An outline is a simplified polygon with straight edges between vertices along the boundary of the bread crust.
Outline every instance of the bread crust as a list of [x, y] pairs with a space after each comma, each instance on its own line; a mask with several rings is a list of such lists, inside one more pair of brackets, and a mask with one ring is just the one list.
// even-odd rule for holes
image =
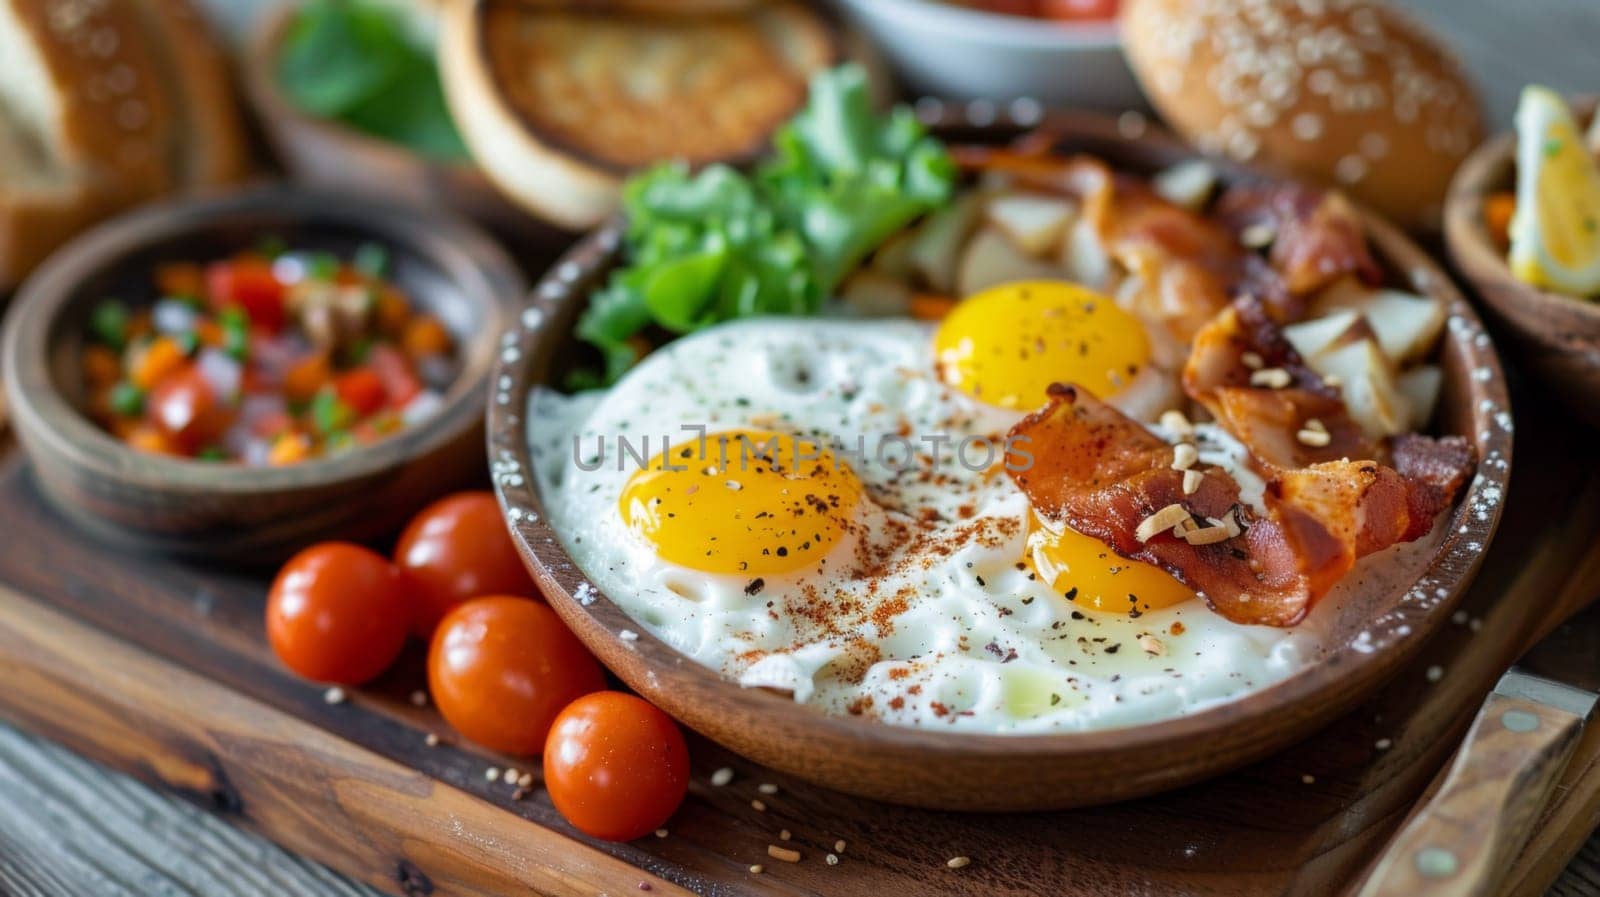
[[1364, 203], [1413, 229], [1436, 228], [1452, 172], [1485, 135], [1479, 95], [1458, 62], [1421, 24], [1384, 4], [1367, 0], [1271, 0], [1254, 5], [1220, 0], [1129, 0], [1124, 7], [1124, 41], [1131, 64], [1154, 104], [1171, 125], [1201, 149], [1343, 189]]
[[525, 207], [567, 228], [584, 228], [602, 221], [614, 208], [622, 179], [630, 172], [659, 160], [683, 159], [695, 164], [746, 159], [765, 149], [772, 131], [802, 106], [810, 73], [838, 61], [840, 44], [830, 26], [797, 3], [777, 3], [749, 16], [604, 16], [562, 9], [531, 8], [518, 0], [477, 0], [453, 5], [445, 11], [440, 55], [442, 76], [454, 116], [477, 162], [500, 188]]

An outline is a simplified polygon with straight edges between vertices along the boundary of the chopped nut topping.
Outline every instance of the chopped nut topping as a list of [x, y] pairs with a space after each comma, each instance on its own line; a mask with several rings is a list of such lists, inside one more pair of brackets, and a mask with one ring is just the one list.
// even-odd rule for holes
[[1166, 649], [1165, 644], [1152, 635], [1145, 634], [1139, 637], [1140, 647], [1148, 654], [1155, 656], [1160, 656], [1165, 655]]
[[1198, 491], [1204, 480], [1204, 475], [1199, 471], [1191, 469], [1184, 472], [1183, 487], [1184, 494], [1191, 495]]
[[957, 856], [949, 859], [946, 864], [948, 868], [955, 869], [959, 869], [968, 866], [971, 862], [970, 858], [965, 856]]
[[1332, 436], [1325, 430], [1315, 430], [1307, 428], [1303, 428], [1296, 433], [1297, 440], [1302, 444], [1313, 447], [1327, 447], [1331, 442]]
[[1265, 367], [1265, 362], [1261, 355], [1252, 351], [1246, 351], [1241, 354], [1240, 359], [1243, 364], [1252, 370], [1259, 370]]
[[1273, 229], [1269, 225], [1257, 223], [1248, 226], [1242, 229], [1239, 235], [1240, 244], [1249, 249], [1262, 249], [1268, 247], [1275, 241], [1276, 235]]
[[1292, 376], [1282, 368], [1268, 368], [1254, 371], [1250, 377], [1250, 385], [1254, 387], [1261, 387], [1273, 389], [1280, 389], [1288, 387], [1292, 382]]
[[1182, 412], [1177, 410], [1167, 410], [1160, 415], [1159, 422], [1161, 426], [1182, 438], [1191, 438], [1194, 433], [1194, 426]]
[[715, 787], [721, 787], [730, 783], [734, 777], [734, 773], [732, 769], [728, 767], [722, 767], [713, 772], [710, 778], [710, 784]]
[[1174, 447], [1174, 457], [1172, 463], [1173, 469], [1182, 470], [1189, 470], [1198, 460], [1198, 451], [1193, 444], [1181, 443]]
[[767, 795], [772, 795], [777, 793], [779, 789], [777, 785], [770, 783], [763, 783], [759, 785], [757, 790], [762, 794]]
[[1217, 543], [1231, 538], [1227, 528], [1223, 526], [1210, 526], [1202, 528], [1198, 528], [1182, 534], [1182, 538], [1190, 544], [1198, 546]]
[[846, 849], [846, 842], [842, 839], [835, 841], [834, 850], [837, 853], [844, 853]]
[[1182, 522], [1190, 519], [1189, 513], [1181, 504], [1173, 503], [1159, 510], [1140, 523], [1136, 531], [1136, 536], [1141, 543], [1147, 542], [1158, 534], [1167, 531], [1172, 530]]
[[769, 857], [786, 862], [795, 863], [801, 859], [801, 855], [799, 851], [774, 845], [768, 845], [767, 852]]

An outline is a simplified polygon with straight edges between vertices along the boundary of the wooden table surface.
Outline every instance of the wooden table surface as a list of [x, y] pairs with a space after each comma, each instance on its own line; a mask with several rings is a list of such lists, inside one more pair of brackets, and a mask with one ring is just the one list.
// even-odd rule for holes
[[[108, 772], [55, 746], [0, 724], [0, 895], [7, 897], [273, 897], [376, 897], [376, 892], [242, 832], [188, 804], [156, 792], [124, 776]], [[1521, 84], [1534, 79], [1568, 92], [1600, 92], [1600, 0], [1400, 0], [1446, 34], [1479, 81], [1496, 124], [1507, 125]], [[1551, 897], [1591, 897], [1600, 893], [1600, 834], [1595, 835], [1550, 891]], [[262, 0], [207, 0], [238, 25]]]

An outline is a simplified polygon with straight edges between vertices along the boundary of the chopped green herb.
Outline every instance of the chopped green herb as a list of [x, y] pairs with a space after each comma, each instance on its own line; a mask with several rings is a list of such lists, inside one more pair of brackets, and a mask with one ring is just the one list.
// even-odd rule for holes
[[146, 395], [144, 390], [130, 382], [124, 381], [117, 383], [112, 389], [109, 396], [109, 403], [111, 408], [117, 415], [125, 417], [137, 417], [143, 413]]
[[323, 282], [332, 281], [337, 275], [341, 266], [341, 262], [337, 256], [328, 252], [315, 252], [308, 255], [306, 259], [306, 266], [307, 276], [314, 280]]
[[221, 446], [211, 445], [201, 449], [196, 456], [198, 460], [209, 461], [224, 461], [228, 459], [228, 453]]
[[1562, 141], [1558, 139], [1552, 138], [1547, 140], [1544, 146], [1544, 152], [1546, 156], [1552, 158], [1560, 154], [1564, 145]]
[[267, 235], [260, 238], [256, 243], [255, 252], [269, 260], [275, 260], [284, 254], [287, 250], [287, 244], [281, 236], [275, 235]]
[[114, 349], [120, 350], [126, 346], [130, 317], [127, 306], [119, 300], [107, 300], [100, 303], [91, 314], [91, 329], [97, 340]]
[[312, 399], [310, 411], [313, 425], [317, 431], [327, 437], [338, 431], [346, 429], [354, 423], [357, 417], [353, 409], [339, 398], [332, 390], [324, 389]]
[[197, 351], [199, 342], [196, 332], [190, 330], [172, 334], [172, 338], [179, 348], [182, 353], [186, 356], [191, 356]]
[[249, 320], [247, 314], [239, 307], [229, 307], [223, 309], [218, 316], [219, 323], [222, 328], [224, 341], [223, 350], [236, 360], [243, 361], [247, 359], [249, 354]]

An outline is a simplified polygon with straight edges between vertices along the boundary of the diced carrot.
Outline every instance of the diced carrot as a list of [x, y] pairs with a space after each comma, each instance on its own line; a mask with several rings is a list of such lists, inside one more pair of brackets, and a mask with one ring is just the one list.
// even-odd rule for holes
[[326, 353], [317, 352], [305, 356], [289, 367], [285, 374], [283, 389], [285, 396], [292, 401], [309, 401], [329, 380], [332, 371]]
[[305, 460], [310, 457], [311, 442], [305, 435], [297, 433], [285, 433], [276, 438], [269, 453], [268, 463], [275, 466], [282, 466], [297, 463]]
[[148, 452], [160, 454], [176, 454], [176, 446], [161, 430], [154, 426], [147, 424], [139, 424], [130, 429], [124, 438], [127, 443], [134, 448]]
[[909, 310], [911, 317], [921, 320], [930, 321], [939, 321], [946, 317], [959, 301], [951, 297], [933, 294], [919, 294], [912, 295]]
[[402, 345], [408, 355], [415, 359], [448, 353], [453, 342], [450, 333], [438, 319], [428, 315], [417, 315], [405, 327], [402, 339]]
[[385, 286], [378, 290], [375, 312], [376, 321], [379, 329], [382, 333], [392, 336], [396, 336], [404, 332], [411, 318], [411, 306], [405, 295], [393, 287]]
[[204, 275], [199, 265], [191, 263], [172, 263], [158, 266], [155, 273], [155, 281], [163, 296], [200, 299], [204, 295]]
[[106, 346], [95, 344], [86, 348], [83, 357], [83, 370], [86, 382], [92, 387], [107, 387], [121, 378], [121, 364], [118, 355]]
[[1508, 192], [1498, 192], [1489, 196], [1485, 202], [1484, 212], [1485, 222], [1492, 238], [1500, 245], [1507, 245], [1509, 241], [1509, 230], [1517, 205], [1515, 194]]
[[226, 334], [222, 327], [214, 320], [210, 318], [202, 318], [196, 322], [195, 327], [196, 337], [202, 345], [219, 348], [224, 346], [226, 342]]
[[130, 377], [133, 383], [142, 389], [149, 390], [154, 388], [165, 376], [181, 367], [185, 360], [185, 354], [177, 342], [169, 337], [163, 336], [155, 339], [141, 349], [135, 351], [131, 366]]

